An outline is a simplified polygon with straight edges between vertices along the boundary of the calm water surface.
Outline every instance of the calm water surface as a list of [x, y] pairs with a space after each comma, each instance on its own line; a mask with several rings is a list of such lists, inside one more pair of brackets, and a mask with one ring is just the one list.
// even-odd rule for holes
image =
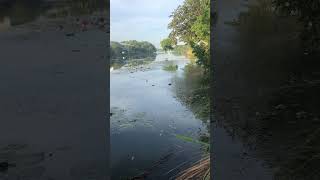
[[[168, 179], [175, 176], [181, 169], [185, 168], [201, 158], [204, 151], [202, 147], [198, 144], [190, 142], [186, 142], [177, 138], [175, 134], [196, 138], [198, 137], [200, 132], [206, 132], [205, 126], [201, 120], [197, 119], [191, 111], [183, 105], [179, 101], [176, 97], [176, 93], [180, 86], [176, 80], [183, 77], [183, 67], [190, 61], [182, 56], [177, 56], [166, 54], [158, 54], [155, 61], [147, 65], [134, 68], [122, 67], [122, 68], [111, 72], [110, 92], [111, 96], [111, 113], [113, 113], [111, 119], [111, 145], [112, 167], [113, 179], [120, 179], [125, 177], [138, 175], [146, 170], [150, 172], [150, 179], [157, 178], [164, 179]], [[179, 66], [178, 70], [174, 72], [170, 72], [163, 70], [163, 66], [167, 65], [172, 63]], [[161, 165], [150, 168], [161, 161]]]

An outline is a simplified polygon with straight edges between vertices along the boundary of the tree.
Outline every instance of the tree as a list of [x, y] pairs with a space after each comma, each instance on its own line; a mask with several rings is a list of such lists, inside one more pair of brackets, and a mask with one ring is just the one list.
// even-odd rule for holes
[[164, 39], [160, 42], [162, 49], [166, 52], [169, 50], [173, 50], [173, 46], [172, 48], [173, 43], [171, 39], [170, 38], [166, 38]]
[[113, 42], [113, 40], [110, 44], [111, 50], [110, 49], [111, 58], [114, 59], [123, 60], [123, 57], [138, 58], [154, 57], [155, 55], [156, 49], [154, 45], [149, 42], [145, 41], [141, 41], [141, 42], [134, 40], [130, 40], [128, 41], [124, 41], [120, 43], [118, 42]]
[[167, 27], [171, 30], [169, 37], [175, 45], [177, 40], [185, 43], [191, 46], [195, 55], [197, 59], [197, 63], [202, 66], [206, 69], [209, 69], [210, 63], [210, 0], [185, 0], [183, 4], [179, 6], [171, 15], [172, 20]]

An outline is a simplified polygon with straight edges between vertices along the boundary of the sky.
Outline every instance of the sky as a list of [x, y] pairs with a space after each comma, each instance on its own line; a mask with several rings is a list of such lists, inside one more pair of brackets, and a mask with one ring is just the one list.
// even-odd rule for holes
[[160, 40], [167, 37], [170, 32], [167, 27], [170, 21], [169, 17], [174, 10], [180, 5], [182, 4], [184, 0], [110, 0], [111, 6], [110, 21], [111, 37], [111, 41], [137, 40], [140, 41], [148, 41], [155, 45], [158, 49], [160, 46]]

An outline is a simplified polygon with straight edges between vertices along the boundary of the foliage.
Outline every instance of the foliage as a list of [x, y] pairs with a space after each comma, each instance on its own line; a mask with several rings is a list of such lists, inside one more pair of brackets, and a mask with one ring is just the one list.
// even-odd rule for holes
[[203, 66], [205, 69], [209, 69], [210, 55], [210, 0], [185, 0], [184, 3], [175, 10], [170, 17], [172, 17], [172, 21], [169, 23], [168, 28], [171, 29], [170, 37], [174, 43], [172, 44], [177, 44], [177, 41], [181, 41], [186, 43], [186, 44], [190, 45], [193, 50], [193, 54], [197, 57], [197, 61], [199, 65]]
[[168, 71], [176, 71], [178, 69], [178, 65], [170, 64], [165, 66], [164, 65], [163, 70]]
[[128, 40], [130, 41], [125, 41], [121, 42], [124, 46], [127, 52], [129, 57], [132, 58], [143, 58], [155, 56], [155, 54], [157, 50], [154, 45], [149, 42], [145, 41], [141, 41], [141, 42], [134, 40]]
[[185, 56], [190, 59], [193, 60], [195, 59], [195, 54], [194, 56], [192, 48], [188, 45], [176, 45], [173, 50], [172, 53], [175, 55], [181, 56], [181, 55]]
[[156, 49], [154, 45], [148, 42], [144, 41], [138, 42], [140, 41], [133, 40], [129, 40], [131, 41], [126, 41], [120, 42], [122, 43], [112, 41], [110, 44], [110, 51], [111, 59], [113, 60], [124, 61], [128, 59], [137, 59], [150, 57], [154, 57], [155, 55]]
[[198, 44], [192, 43], [191, 46], [193, 50], [193, 54], [200, 60], [196, 61], [197, 64], [204, 67], [209, 67], [210, 63], [210, 49], [206, 46], [208, 45], [202, 44], [204, 43]]
[[172, 40], [170, 38], [167, 38], [163, 39], [160, 43], [162, 48], [166, 53], [168, 50], [172, 50], [174, 48], [172, 47], [173, 43]]
[[176, 138], [187, 142], [190, 142], [202, 145], [208, 147], [211, 145], [207, 142], [200, 141], [194, 138], [187, 136], [176, 134], [176, 136], [175, 134]]

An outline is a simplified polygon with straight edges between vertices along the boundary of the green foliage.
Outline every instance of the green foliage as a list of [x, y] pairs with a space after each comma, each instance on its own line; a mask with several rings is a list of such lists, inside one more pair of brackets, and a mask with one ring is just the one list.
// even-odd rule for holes
[[194, 138], [182, 135], [177, 134], [174, 136], [179, 139], [187, 142], [191, 142], [203, 145], [207, 147], [208, 147], [211, 145], [207, 142], [200, 141]]
[[168, 28], [172, 30], [169, 36], [173, 42], [180, 41], [184, 42], [192, 48], [195, 55], [197, 59], [198, 64], [202, 66], [206, 69], [209, 69], [210, 61], [210, 4], [210, 0], [185, 0], [184, 3], [175, 10], [170, 17], [172, 17], [172, 21], [169, 23]]
[[192, 43], [191, 46], [193, 50], [193, 54], [198, 58], [198, 61], [196, 61], [197, 64], [204, 67], [208, 68], [210, 64], [210, 50], [206, 45], [201, 43], [202, 44], [196, 44]]
[[178, 65], [173, 64], [169, 64], [165, 66], [164, 65], [163, 70], [168, 71], [176, 71], [178, 69]]
[[173, 52], [174, 55], [186, 55], [186, 54], [188, 50], [189, 46], [185, 45], [178, 45], [174, 47]]
[[171, 39], [170, 38], [166, 38], [164, 39], [160, 42], [162, 49], [166, 52], [169, 50], [173, 50], [173, 46], [172, 48], [173, 43]]
[[126, 41], [120, 42], [122, 43], [112, 41], [110, 44], [110, 51], [111, 59], [113, 60], [124, 61], [128, 59], [140, 59], [150, 57], [154, 57], [157, 50], [156, 49], [154, 45], [148, 42], [144, 41], [138, 42], [140, 41], [133, 40], [129, 40], [131, 41]]
[[124, 45], [124, 47], [127, 52], [129, 57], [134, 59], [150, 57], [155, 56], [155, 54], [157, 50], [154, 45], [149, 42], [145, 41], [141, 41], [141, 42], [134, 40], [130, 40], [128, 41], [124, 41], [120, 43], [123, 45]]

